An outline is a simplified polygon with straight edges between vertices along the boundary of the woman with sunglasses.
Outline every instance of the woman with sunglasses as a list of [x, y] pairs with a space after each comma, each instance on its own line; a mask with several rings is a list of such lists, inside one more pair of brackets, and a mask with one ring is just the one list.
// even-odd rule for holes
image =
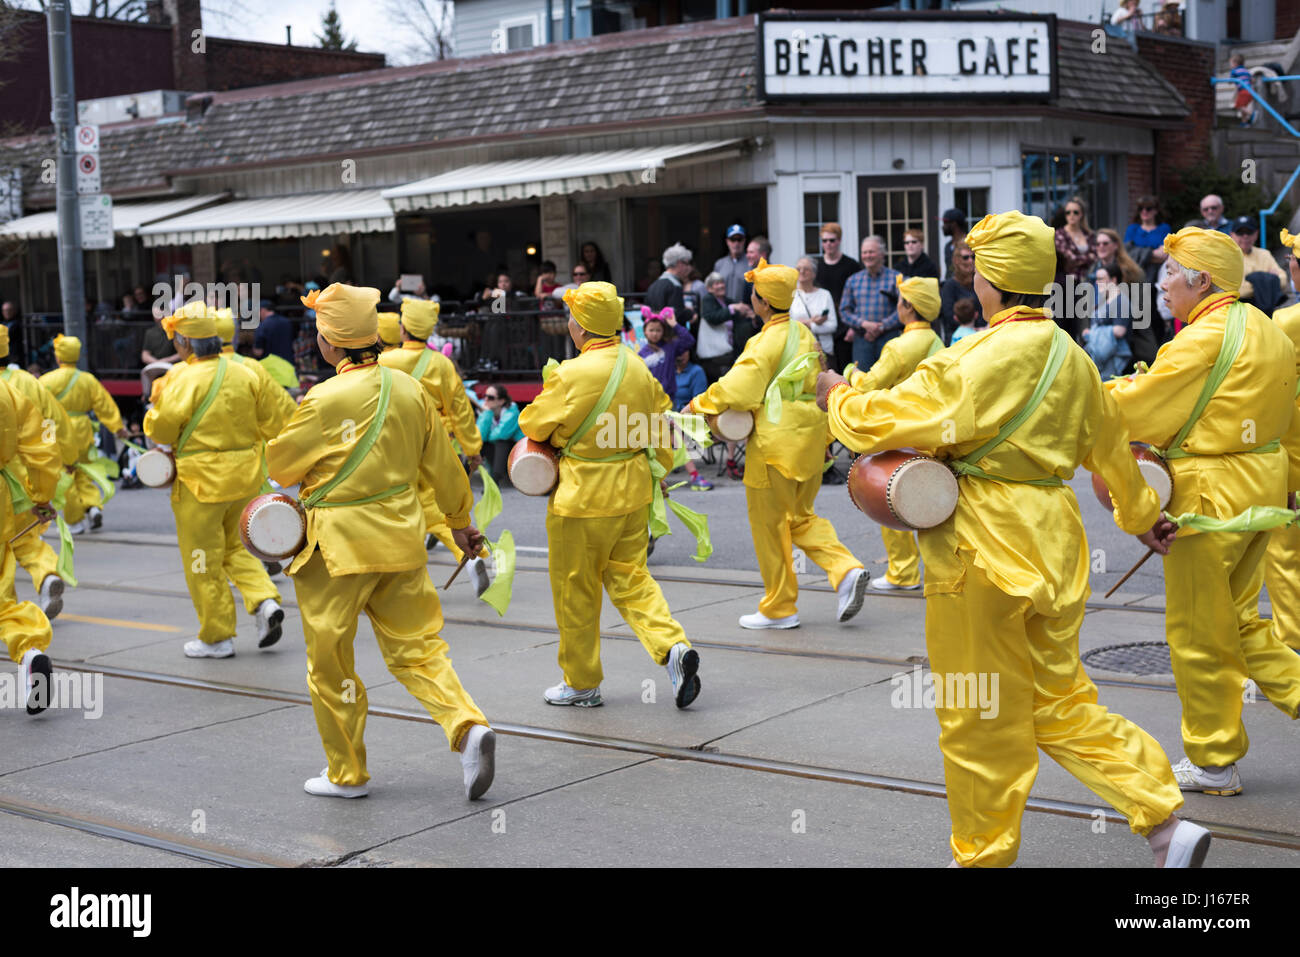
[[[1073, 275], [1076, 284], [1085, 283], [1097, 260], [1096, 235], [1088, 225], [1085, 205], [1078, 196], [1074, 196], [1064, 205], [1065, 224], [1055, 231], [1055, 245], [1058, 261], [1056, 283], [1064, 288], [1067, 284], [1067, 277]], [[1077, 319], [1067, 315], [1055, 319], [1077, 342], [1078, 338]]]
[[477, 419], [477, 426], [483, 442], [482, 457], [499, 486], [508, 486], [507, 461], [512, 448], [524, 435], [518, 424], [519, 410], [517, 405], [511, 401], [507, 390], [503, 385], [493, 384], [486, 388], [483, 397], [485, 407]]
[[1149, 194], [1139, 198], [1133, 220], [1128, 226], [1124, 235], [1124, 245], [1130, 257], [1145, 271], [1148, 282], [1154, 282], [1161, 266], [1168, 255], [1163, 245], [1165, 237], [1171, 233], [1170, 227], [1161, 217], [1157, 199]]
[[954, 244], [951, 273], [940, 287], [941, 303], [939, 319], [936, 330], [946, 345], [951, 343], [960, 323], [955, 316], [955, 304], [962, 300], [972, 301], [974, 308], [974, 319], [972, 329], [985, 326], [977, 294], [974, 289], [974, 254], [962, 239]]

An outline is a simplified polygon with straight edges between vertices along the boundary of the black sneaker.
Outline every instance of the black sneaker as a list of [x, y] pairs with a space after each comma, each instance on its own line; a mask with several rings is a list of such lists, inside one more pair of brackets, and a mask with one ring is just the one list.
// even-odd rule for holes
[[30, 663], [26, 668], [29, 688], [26, 703], [26, 710], [29, 715], [39, 714], [49, 706], [52, 689], [52, 667], [49, 657], [42, 652], [31, 657]]

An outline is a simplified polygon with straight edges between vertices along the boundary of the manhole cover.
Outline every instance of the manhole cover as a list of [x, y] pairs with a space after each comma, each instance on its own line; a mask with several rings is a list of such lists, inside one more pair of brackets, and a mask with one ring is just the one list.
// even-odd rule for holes
[[1154, 641], [1121, 644], [1085, 651], [1081, 656], [1083, 663], [1089, 667], [1114, 672], [1138, 675], [1172, 674], [1169, 647], [1164, 641]]

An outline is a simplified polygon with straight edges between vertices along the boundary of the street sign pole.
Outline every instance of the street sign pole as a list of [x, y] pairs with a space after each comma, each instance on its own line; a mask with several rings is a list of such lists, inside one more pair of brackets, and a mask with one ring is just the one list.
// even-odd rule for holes
[[70, 11], [70, 0], [50, 0], [47, 10], [52, 106], [52, 118], [55, 128], [57, 148], [56, 184], [58, 231], [57, 238], [62, 306], [65, 334], [81, 339], [83, 346], [78, 365], [84, 369], [88, 368], [87, 357], [90, 350], [85, 319], [83, 254], [81, 249], [80, 218], [77, 185], [78, 170], [76, 149], [73, 140], [76, 122]]

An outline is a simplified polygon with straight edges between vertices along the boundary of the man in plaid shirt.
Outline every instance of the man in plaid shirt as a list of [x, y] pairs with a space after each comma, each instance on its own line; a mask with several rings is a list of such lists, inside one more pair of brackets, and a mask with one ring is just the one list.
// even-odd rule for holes
[[840, 318], [851, 328], [853, 360], [859, 370], [866, 371], [875, 363], [886, 343], [901, 334], [902, 326], [896, 311], [896, 301], [881, 294], [883, 290], [895, 293], [898, 272], [884, 265], [884, 241], [878, 236], [868, 236], [862, 241], [861, 250], [863, 269], [849, 277], [843, 291], [839, 308]]

